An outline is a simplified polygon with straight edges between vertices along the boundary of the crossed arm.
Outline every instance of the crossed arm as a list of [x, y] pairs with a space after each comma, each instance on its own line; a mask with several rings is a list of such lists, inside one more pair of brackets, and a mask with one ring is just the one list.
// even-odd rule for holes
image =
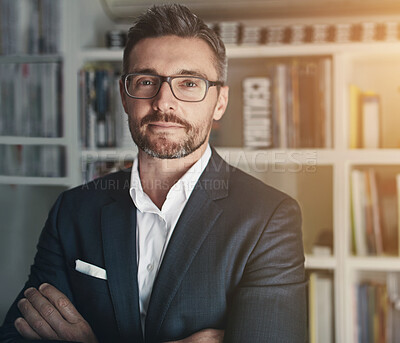
[[[22, 337], [32, 340], [60, 340], [73, 342], [92, 343], [99, 343], [92, 329], [85, 319], [80, 314], [66, 296], [56, 288], [44, 282], [38, 289], [33, 288], [28, 288], [24, 293], [25, 297], [18, 302], [18, 308], [23, 316], [16, 319], [14, 323], [15, 327]], [[182, 340], [171, 342], [172, 343], [218, 343], [222, 342], [224, 334], [224, 330], [206, 329], [194, 334]]]
[[[275, 212], [260, 238], [249, 259], [241, 281], [230, 300], [230, 304], [225, 331], [206, 329], [175, 343], [221, 342], [224, 338], [227, 342], [304, 342], [306, 330], [305, 303], [305, 286], [303, 273], [302, 252], [298, 207], [291, 201], [285, 201]], [[30, 287], [24, 292], [25, 298], [18, 301], [18, 307], [23, 317], [15, 320], [15, 327], [24, 338], [31, 339], [62, 340], [89, 342], [98, 342], [90, 326], [74, 307], [67, 297], [72, 296], [67, 288], [61, 288], [66, 295], [58, 291], [55, 287], [45, 284], [36, 289]], [[54, 250], [58, 244], [55, 235], [46, 234], [42, 240], [49, 247]], [[58, 266], [57, 250], [52, 259], [55, 268], [50, 270], [54, 275], [63, 268], [62, 260]], [[60, 272], [60, 276], [53, 278], [57, 287], [64, 284], [64, 273]], [[36, 277], [30, 285], [36, 287], [49, 277]], [[18, 317], [17, 311], [15, 307], [9, 319]]]

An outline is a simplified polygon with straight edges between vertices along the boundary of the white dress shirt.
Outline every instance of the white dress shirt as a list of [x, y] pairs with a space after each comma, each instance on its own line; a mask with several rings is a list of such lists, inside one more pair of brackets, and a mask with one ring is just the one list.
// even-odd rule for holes
[[[137, 209], [136, 242], [138, 271], [139, 303], [140, 307], [142, 328], [144, 333], [144, 324], [148, 306], [155, 278], [157, 274], [169, 241], [178, 220], [200, 176], [208, 163], [211, 156], [211, 150], [209, 144], [203, 155], [170, 189], [161, 210], [157, 207], [143, 190], [139, 175], [137, 156], [133, 163], [131, 175], [130, 195]], [[155, 183], [152, 187], [163, 187], [164, 185]]]

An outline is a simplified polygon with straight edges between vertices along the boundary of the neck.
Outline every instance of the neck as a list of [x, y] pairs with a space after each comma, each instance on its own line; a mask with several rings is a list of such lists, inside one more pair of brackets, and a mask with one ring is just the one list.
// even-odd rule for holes
[[143, 190], [150, 198], [157, 207], [161, 209], [163, 204], [170, 189], [202, 156], [207, 147], [207, 142], [198, 149], [189, 155], [182, 158], [172, 159], [161, 159], [153, 157], [141, 150], [139, 150], [138, 158], [139, 160], [139, 174]]

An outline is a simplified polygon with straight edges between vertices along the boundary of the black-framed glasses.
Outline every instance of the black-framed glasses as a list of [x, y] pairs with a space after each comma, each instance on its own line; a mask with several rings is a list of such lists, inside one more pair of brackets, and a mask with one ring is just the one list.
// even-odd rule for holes
[[206, 96], [209, 88], [213, 86], [221, 86], [224, 84], [219, 81], [210, 81], [201, 77], [188, 75], [170, 76], [163, 76], [150, 74], [134, 73], [130, 73], [121, 76], [126, 94], [131, 98], [140, 99], [150, 99], [155, 97], [158, 93], [163, 82], [167, 82], [169, 85], [172, 92], [176, 99], [187, 102], [201, 102]]

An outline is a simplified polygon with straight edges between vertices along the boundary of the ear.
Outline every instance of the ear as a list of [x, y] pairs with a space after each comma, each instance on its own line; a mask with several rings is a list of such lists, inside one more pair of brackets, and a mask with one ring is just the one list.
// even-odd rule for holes
[[119, 87], [120, 95], [122, 103], [125, 113], [128, 113], [127, 109], [127, 105], [126, 98], [127, 96], [124, 89], [124, 85], [122, 80], [119, 80]]
[[216, 106], [215, 106], [213, 118], [215, 120], [220, 120], [225, 112], [226, 109], [228, 104], [229, 91], [229, 87], [228, 86], [224, 86], [220, 88], [220, 90]]

